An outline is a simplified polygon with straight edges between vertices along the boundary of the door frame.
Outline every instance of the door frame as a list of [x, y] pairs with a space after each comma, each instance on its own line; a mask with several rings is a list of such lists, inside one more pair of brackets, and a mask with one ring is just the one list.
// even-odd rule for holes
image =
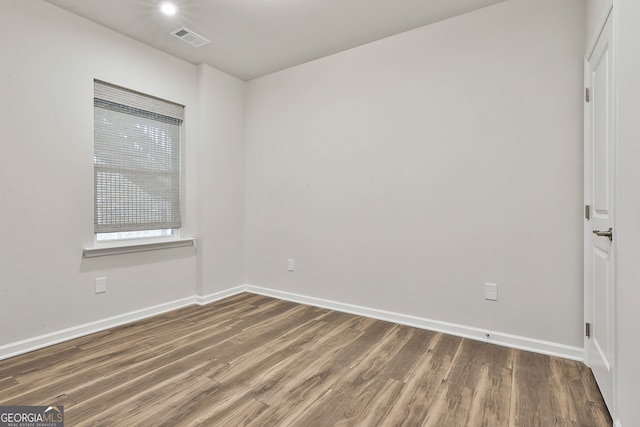
[[[613, 388], [612, 407], [608, 408], [613, 419], [615, 422], [618, 412], [618, 338], [617, 333], [618, 315], [617, 283], [618, 271], [617, 241], [616, 236], [619, 232], [618, 223], [618, 117], [617, 110], [618, 88], [615, 76], [616, 50], [616, 29], [613, 4], [600, 21], [586, 51], [584, 59], [584, 90], [591, 87], [591, 80], [589, 62], [607, 22], [611, 19], [613, 44], [612, 54], [613, 66], [613, 100], [612, 104], [613, 130], [612, 142], [613, 146], [613, 192], [612, 196], [614, 213], [612, 220], [614, 235], [611, 249], [614, 255], [613, 266], [613, 335]], [[583, 280], [584, 298], [584, 327], [593, 320], [591, 286], [590, 275], [592, 270], [590, 241], [592, 232], [590, 223], [584, 214], [583, 219], [583, 238], [584, 276]], [[591, 127], [590, 115], [593, 104], [585, 100], [583, 92], [584, 118], [584, 132], [583, 136], [584, 160], [584, 205], [592, 206], [591, 195], [592, 186]], [[584, 363], [590, 367], [589, 342], [590, 338], [586, 336], [586, 332], [583, 328], [584, 348]]]

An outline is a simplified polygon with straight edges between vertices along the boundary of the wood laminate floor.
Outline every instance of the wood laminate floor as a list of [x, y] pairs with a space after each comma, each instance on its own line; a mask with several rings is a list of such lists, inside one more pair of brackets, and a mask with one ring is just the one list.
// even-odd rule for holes
[[246, 293], [204, 306], [192, 306], [22, 355], [0, 362], [0, 405], [64, 405], [66, 426], [394, 426], [597, 426], [613, 425], [589, 369], [580, 363], [391, 323]]

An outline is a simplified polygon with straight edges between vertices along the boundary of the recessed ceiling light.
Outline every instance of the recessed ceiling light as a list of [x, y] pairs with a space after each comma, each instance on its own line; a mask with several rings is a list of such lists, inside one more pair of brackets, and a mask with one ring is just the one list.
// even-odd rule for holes
[[172, 16], [176, 14], [178, 9], [176, 5], [172, 3], [167, 1], [164, 1], [160, 3], [160, 8], [161, 10], [165, 15]]

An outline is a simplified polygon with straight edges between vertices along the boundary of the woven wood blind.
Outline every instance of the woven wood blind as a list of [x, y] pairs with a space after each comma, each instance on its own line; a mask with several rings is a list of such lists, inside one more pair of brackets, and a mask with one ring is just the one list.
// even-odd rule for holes
[[103, 233], [179, 228], [181, 224], [180, 209], [180, 129], [183, 118], [184, 107], [176, 104], [96, 80], [94, 84], [94, 158], [95, 208], [94, 233]]

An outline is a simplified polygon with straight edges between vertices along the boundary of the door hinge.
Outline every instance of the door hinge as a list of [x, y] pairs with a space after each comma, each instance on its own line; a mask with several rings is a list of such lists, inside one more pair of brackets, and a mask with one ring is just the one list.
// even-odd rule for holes
[[585, 218], [586, 220], [590, 220], [590, 205], [585, 205]]
[[585, 323], [585, 334], [587, 338], [590, 338], [591, 336], [591, 327], [590, 323]]
[[587, 86], [585, 89], [585, 100], [586, 102], [590, 102], [590, 90]]

